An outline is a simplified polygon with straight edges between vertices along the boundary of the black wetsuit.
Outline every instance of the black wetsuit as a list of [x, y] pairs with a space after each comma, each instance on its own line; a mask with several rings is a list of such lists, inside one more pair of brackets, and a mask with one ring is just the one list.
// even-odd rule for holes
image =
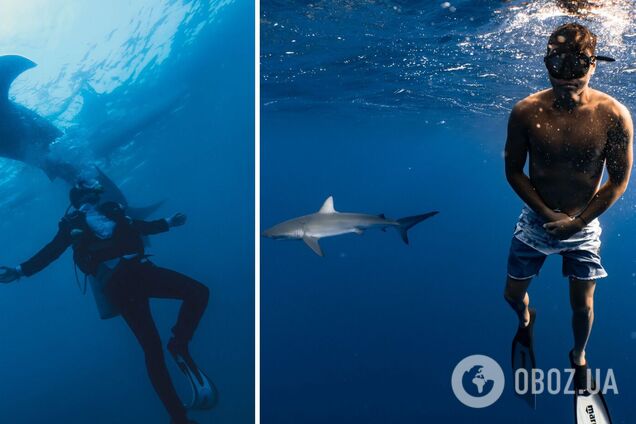
[[23, 275], [30, 276], [39, 272], [59, 257], [68, 247], [73, 246], [75, 261], [85, 273], [94, 275], [100, 262], [128, 255], [138, 255], [132, 259], [121, 259], [105, 289], [106, 294], [121, 314], [143, 348], [149, 377], [157, 393], [176, 424], [187, 423], [186, 411], [177, 394], [170, 378], [166, 365], [161, 341], [150, 311], [149, 298], [183, 299], [176, 324], [172, 329], [175, 341], [186, 345], [190, 341], [207, 305], [209, 292], [206, 286], [180, 273], [154, 265], [144, 257], [144, 245], [142, 237], [168, 231], [169, 226], [166, 220], [147, 221], [133, 220], [125, 216], [119, 204], [105, 204], [106, 215], [116, 223], [112, 237], [105, 241], [96, 237], [87, 225], [84, 214], [78, 211], [67, 215], [60, 221], [58, 231], [54, 239], [30, 259], [20, 265]]

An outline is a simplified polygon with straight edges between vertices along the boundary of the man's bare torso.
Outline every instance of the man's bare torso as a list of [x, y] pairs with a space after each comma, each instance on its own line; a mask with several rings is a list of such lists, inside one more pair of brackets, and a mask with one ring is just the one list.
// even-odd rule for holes
[[554, 95], [551, 88], [531, 95], [520, 102], [521, 116], [527, 135], [529, 158], [529, 177], [538, 193], [548, 207], [574, 216], [584, 209], [597, 192], [602, 178], [608, 134], [615, 126], [620, 113], [617, 102], [609, 95], [589, 88], [589, 101], [570, 110], [558, 109], [554, 106]]

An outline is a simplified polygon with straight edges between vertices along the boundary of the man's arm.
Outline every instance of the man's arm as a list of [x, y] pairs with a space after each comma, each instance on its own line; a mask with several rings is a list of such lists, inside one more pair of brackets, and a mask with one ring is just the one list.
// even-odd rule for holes
[[599, 216], [603, 213], [614, 203], [620, 198], [625, 191], [629, 182], [633, 160], [633, 124], [629, 111], [623, 105], [619, 105], [619, 112], [607, 134], [607, 142], [605, 151], [606, 157], [606, 166], [608, 173], [608, 180], [603, 185], [582, 213], [578, 217], [586, 224]]
[[135, 220], [132, 221], [133, 227], [137, 229], [142, 235], [151, 235], [160, 233], [168, 231], [170, 227], [179, 226], [185, 224], [186, 220], [186, 214], [178, 213], [169, 218], [151, 221]]
[[166, 219], [162, 219], [158, 220], [149, 221], [137, 220], [133, 220], [131, 224], [139, 233], [145, 236], [157, 234], [168, 231], [169, 227], [168, 223]]
[[562, 218], [562, 214], [557, 213], [551, 210], [543, 201], [528, 177], [524, 172], [524, 168], [528, 152], [528, 142], [526, 129], [523, 121], [524, 112], [518, 102], [513, 108], [509, 118], [505, 151], [505, 167], [506, 177], [510, 185], [520, 198], [533, 210], [547, 221], [553, 221]]
[[18, 268], [21, 275], [30, 276], [42, 270], [58, 258], [72, 244], [72, 240], [69, 229], [63, 220], [59, 225], [58, 231], [52, 241], [50, 242], [31, 258], [21, 264]]
[[587, 225], [587, 224], [607, 210], [624, 192], [628, 184], [633, 160], [633, 125], [629, 112], [624, 106], [619, 104], [617, 115], [607, 133], [607, 140], [605, 150], [605, 158], [608, 171], [608, 179], [599, 190], [584, 210], [577, 217], [544, 224], [548, 233], [560, 239], [567, 239]]

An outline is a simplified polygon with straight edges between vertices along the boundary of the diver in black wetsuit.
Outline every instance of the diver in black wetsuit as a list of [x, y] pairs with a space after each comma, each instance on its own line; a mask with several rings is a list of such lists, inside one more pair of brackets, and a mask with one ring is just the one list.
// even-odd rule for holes
[[[133, 220], [126, 216], [122, 206], [114, 202], [100, 202], [102, 188], [96, 180], [79, 181], [70, 193], [71, 207], [60, 221], [58, 231], [54, 239], [30, 259], [15, 268], [0, 267], [0, 283], [9, 283], [23, 276], [30, 276], [42, 270], [59, 257], [69, 246], [73, 247], [75, 264], [87, 275], [110, 275], [104, 286], [104, 294], [124, 319], [137, 338], [144, 352], [149, 378], [175, 424], [191, 423], [171, 381], [166, 365], [161, 341], [150, 311], [149, 298], [183, 299], [176, 324], [172, 329], [173, 336], [168, 344], [168, 351], [191, 361], [187, 346], [208, 304], [209, 291], [206, 286], [180, 273], [156, 266], [147, 259], [144, 250], [143, 236], [166, 232], [169, 228], [186, 224], [186, 215], [178, 213], [169, 218], [152, 221]], [[104, 268], [111, 272], [103, 273]]]

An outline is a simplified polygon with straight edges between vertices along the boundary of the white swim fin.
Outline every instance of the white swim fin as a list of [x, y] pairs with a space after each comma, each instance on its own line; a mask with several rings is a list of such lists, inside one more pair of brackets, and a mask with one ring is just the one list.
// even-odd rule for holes
[[210, 409], [216, 406], [218, 402], [218, 390], [206, 374], [196, 366], [192, 358], [184, 358], [182, 355], [171, 353], [178, 367], [188, 380], [191, 386], [192, 392], [192, 399], [190, 403], [185, 405], [186, 409], [203, 410]]

